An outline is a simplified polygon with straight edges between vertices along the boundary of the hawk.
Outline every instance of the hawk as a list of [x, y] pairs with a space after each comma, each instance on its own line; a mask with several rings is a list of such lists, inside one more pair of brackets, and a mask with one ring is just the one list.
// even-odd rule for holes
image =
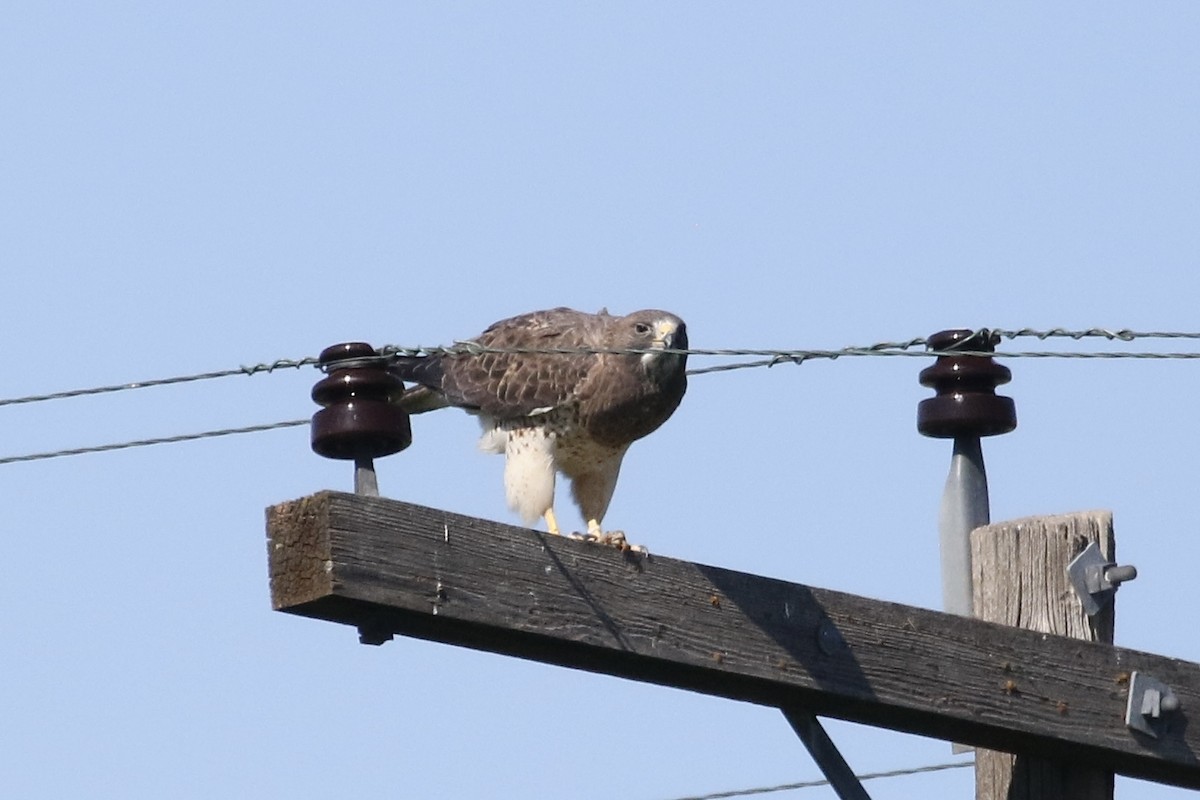
[[601, 525], [614, 491], [623, 457], [632, 443], [658, 429], [678, 407], [686, 389], [686, 352], [688, 343], [685, 323], [678, 316], [661, 310], [643, 310], [617, 317], [603, 310], [596, 315], [562, 307], [519, 315], [495, 323], [469, 344], [478, 345], [478, 352], [455, 352], [422, 356], [398, 356], [391, 371], [418, 387], [407, 390], [400, 403], [413, 414], [453, 405], [477, 416], [483, 428], [480, 449], [505, 456], [504, 482], [508, 504], [528, 525], [543, 517], [551, 534], [561, 533], [553, 510], [556, 472], [570, 478], [573, 497], [587, 523], [587, 539], [623, 543], [622, 534], [605, 534]]

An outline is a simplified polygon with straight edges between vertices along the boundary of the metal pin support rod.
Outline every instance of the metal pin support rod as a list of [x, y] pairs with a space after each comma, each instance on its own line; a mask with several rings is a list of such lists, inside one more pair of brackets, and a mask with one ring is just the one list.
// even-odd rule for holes
[[377, 497], [379, 494], [377, 478], [372, 458], [357, 458], [355, 462], [355, 470], [354, 479], [355, 493], [359, 495]]
[[970, 545], [970, 534], [975, 528], [990, 522], [987, 480], [979, 437], [971, 436], [955, 437], [950, 469], [944, 489], [939, 516], [939, 525], [944, 611], [970, 617], [973, 608]]

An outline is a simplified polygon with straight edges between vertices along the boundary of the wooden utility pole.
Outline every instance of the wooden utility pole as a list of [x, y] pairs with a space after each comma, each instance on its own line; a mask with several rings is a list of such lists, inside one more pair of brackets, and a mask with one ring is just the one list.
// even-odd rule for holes
[[[975, 615], [980, 619], [1055, 635], [1109, 644], [1113, 643], [1114, 607], [1111, 596], [1093, 617], [1087, 615], [1067, 573], [1067, 565], [1091, 543], [1096, 543], [1105, 560], [1115, 563], [1115, 541], [1111, 514], [1102, 510], [1065, 515], [1027, 518], [979, 527], [971, 535]], [[1035, 800], [1039, 798], [1061, 798], [1065, 800], [1113, 800], [1113, 773], [1106, 768], [981, 749], [976, 754], [976, 800]], [[1038, 690], [1014, 667], [1005, 683], [1005, 691], [1014, 695]]]

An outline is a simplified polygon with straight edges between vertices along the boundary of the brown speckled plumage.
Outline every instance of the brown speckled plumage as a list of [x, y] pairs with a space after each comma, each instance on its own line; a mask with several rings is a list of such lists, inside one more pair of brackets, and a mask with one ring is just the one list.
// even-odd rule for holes
[[400, 376], [423, 387], [407, 394], [404, 403], [414, 412], [452, 404], [479, 415], [484, 427], [484, 448], [507, 454], [506, 484], [510, 503], [528, 520], [545, 513], [553, 530], [553, 512], [521, 496], [522, 467], [511, 462], [536, 450], [548, 464], [551, 499], [555, 468], [572, 479], [574, 494], [594, 534], [606, 509], [624, 452], [632, 442], [653, 432], [672, 415], [686, 391], [686, 355], [658, 351], [688, 348], [684, 321], [665, 311], [645, 310], [622, 316], [557, 308], [524, 314], [495, 323], [471, 342], [490, 349], [517, 350], [652, 350], [651, 354], [605, 353], [462, 353], [398, 359], [395, 370]]

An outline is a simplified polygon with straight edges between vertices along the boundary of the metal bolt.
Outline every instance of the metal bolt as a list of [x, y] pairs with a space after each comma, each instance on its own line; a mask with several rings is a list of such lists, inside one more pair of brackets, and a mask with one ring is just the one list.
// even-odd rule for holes
[[1126, 581], [1133, 580], [1138, 576], [1137, 567], [1130, 565], [1108, 567], [1104, 572], [1102, 578], [1115, 587]]
[[1177, 712], [1181, 707], [1181, 701], [1169, 686], [1153, 677], [1134, 670], [1130, 676], [1130, 684], [1126, 712], [1126, 723], [1129, 728], [1156, 739], [1163, 731], [1163, 715]]
[[1146, 690], [1142, 697], [1141, 714], [1156, 719], [1160, 718], [1163, 712], [1169, 713], [1178, 710], [1180, 706], [1179, 698], [1168, 688], [1164, 690], [1155, 688]]
[[1089, 616], [1094, 616], [1110, 601], [1113, 594], [1120, 584], [1138, 577], [1136, 567], [1129, 565], [1116, 565], [1104, 558], [1097, 543], [1093, 541], [1071, 561], [1067, 568], [1067, 574], [1079, 597], [1084, 610]]
[[829, 620], [825, 620], [820, 623], [816, 632], [817, 643], [821, 651], [828, 655], [832, 655], [847, 646], [845, 641], [842, 635], [835, 625]]

